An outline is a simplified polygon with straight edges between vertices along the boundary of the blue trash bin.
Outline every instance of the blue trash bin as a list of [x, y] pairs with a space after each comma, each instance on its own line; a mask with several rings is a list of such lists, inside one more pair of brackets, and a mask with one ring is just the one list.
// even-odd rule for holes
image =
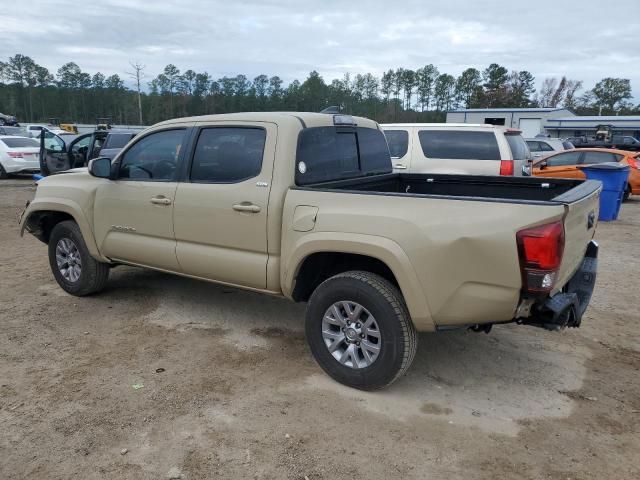
[[622, 202], [624, 193], [628, 179], [630, 167], [616, 162], [608, 162], [606, 163], [596, 164], [578, 167], [585, 173], [587, 179], [598, 180], [603, 183], [603, 189], [600, 199], [600, 204], [599, 221], [605, 221], [616, 220], [618, 216]]

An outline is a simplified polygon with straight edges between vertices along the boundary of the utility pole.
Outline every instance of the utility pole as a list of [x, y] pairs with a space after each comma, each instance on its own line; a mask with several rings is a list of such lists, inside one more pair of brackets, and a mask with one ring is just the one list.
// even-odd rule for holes
[[125, 72], [136, 81], [138, 98], [139, 125], [143, 125], [142, 105], [141, 100], [141, 79], [145, 76], [143, 71], [147, 66], [140, 64], [137, 60], [135, 63], [129, 62], [131, 66], [134, 70], [133, 72]]

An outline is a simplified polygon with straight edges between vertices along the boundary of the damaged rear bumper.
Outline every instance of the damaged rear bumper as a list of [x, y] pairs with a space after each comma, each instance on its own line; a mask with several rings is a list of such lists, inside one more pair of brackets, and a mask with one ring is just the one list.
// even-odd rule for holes
[[588, 306], [595, 286], [597, 267], [598, 244], [592, 240], [589, 244], [584, 258], [579, 268], [560, 293], [535, 303], [531, 306], [531, 315], [526, 318], [521, 318], [516, 321], [522, 324], [536, 326], [550, 330], [557, 330], [567, 327], [579, 327], [583, 316]]

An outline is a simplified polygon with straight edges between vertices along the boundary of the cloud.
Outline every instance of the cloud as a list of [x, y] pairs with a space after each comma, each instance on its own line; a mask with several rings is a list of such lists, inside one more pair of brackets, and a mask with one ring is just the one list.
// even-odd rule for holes
[[61, 0], [21, 0], [19, 9], [12, 9], [0, 18], [0, 56], [4, 59], [16, 53], [29, 55], [54, 72], [64, 63], [73, 61], [89, 72], [117, 73], [125, 79], [131, 59], [147, 65], [146, 79], [154, 78], [170, 62], [182, 70], [208, 71], [214, 78], [242, 73], [251, 78], [259, 74], [279, 75], [286, 81], [305, 78], [311, 70], [317, 70], [329, 81], [347, 72], [380, 74], [391, 67], [418, 68], [432, 62], [441, 70], [456, 75], [469, 66], [484, 70], [489, 63], [499, 63], [512, 70], [530, 70], [541, 84], [544, 77], [564, 75], [584, 81], [587, 88], [606, 75], [630, 78], [635, 88], [640, 88], [640, 1], [622, 0], [616, 3], [616, 12], [625, 12], [622, 25], [603, 24], [598, 0], [583, 0], [577, 8], [571, 3], [546, 0], [524, 5], [520, 2], [450, 0], [446, 1], [390, 0], [331, 0], [304, 2], [280, 0], [196, 0], [188, 1], [104, 0], [89, 3]]

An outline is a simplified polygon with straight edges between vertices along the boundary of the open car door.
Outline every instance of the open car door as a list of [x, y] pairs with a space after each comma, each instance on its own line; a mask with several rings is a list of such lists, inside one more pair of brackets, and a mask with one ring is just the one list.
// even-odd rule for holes
[[40, 139], [40, 153], [39, 155], [41, 174], [45, 176], [71, 168], [71, 163], [67, 153], [67, 147], [65, 141], [62, 137], [55, 134], [47, 130], [43, 130]]
[[40, 163], [41, 175], [46, 176], [74, 168], [86, 166], [87, 158], [92, 138], [92, 134], [75, 135], [59, 135], [49, 131], [43, 131], [41, 136], [40, 153], [39, 157]]

